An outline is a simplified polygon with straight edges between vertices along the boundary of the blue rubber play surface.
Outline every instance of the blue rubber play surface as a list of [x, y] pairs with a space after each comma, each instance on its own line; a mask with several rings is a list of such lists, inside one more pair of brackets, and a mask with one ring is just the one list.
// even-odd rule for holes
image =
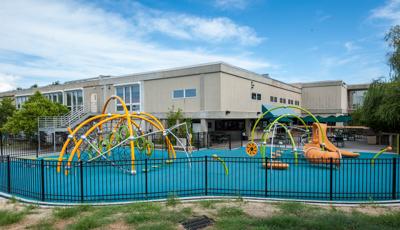
[[[9, 164], [5, 159], [0, 164], [0, 191], [26, 198], [51, 202], [112, 202], [166, 198], [173, 195], [179, 197], [202, 196], [231, 196], [319, 200], [356, 201], [387, 200], [398, 199], [400, 195], [400, 166], [398, 156], [391, 154], [383, 154], [372, 164], [370, 159], [374, 153], [361, 153], [361, 157], [357, 159], [343, 159], [339, 166], [328, 164], [312, 165], [300, 155], [297, 162], [291, 152], [282, 150], [282, 157], [272, 161], [279, 161], [289, 164], [289, 168], [284, 170], [270, 169], [266, 170], [261, 166], [264, 160], [257, 156], [252, 158], [246, 155], [244, 148], [232, 150], [216, 150], [208, 149], [193, 152], [189, 160], [183, 152], [177, 152], [177, 159], [172, 163], [166, 162], [166, 151], [156, 150], [152, 157], [146, 160], [146, 156], [138, 153], [135, 162], [136, 176], [126, 172], [130, 169], [131, 161], [125, 161], [112, 162], [105, 160], [82, 163], [74, 162], [69, 169], [69, 174], [65, 175], [66, 164], [61, 165], [61, 172], [57, 172], [57, 162], [50, 157], [46, 157], [42, 160], [12, 159]], [[212, 158], [212, 154], [217, 154], [225, 163], [228, 169], [227, 175], [222, 163]]]

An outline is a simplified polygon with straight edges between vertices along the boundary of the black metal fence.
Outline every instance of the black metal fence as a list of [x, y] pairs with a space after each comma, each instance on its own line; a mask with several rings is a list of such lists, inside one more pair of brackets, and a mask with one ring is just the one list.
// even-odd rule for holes
[[[40, 139], [36, 135], [31, 137], [20, 135], [14, 135], [0, 132], [0, 156], [4, 156], [8, 155], [17, 157], [32, 156], [38, 157], [44, 155], [53, 154], [61, 151], [63, 144], [67, 140], [67, 136], [64, 132], [46, 134], [48, 133], [40, 132]], [[243, 142], [233, 142], [230, 135], [223, 135], [221, 139], [216, 140], [213, 133], [203, 132], [196, 133], [193, 133], [191, 143], [195, 150], [198, 150], [206, 148], [216, 148], [231, 149], [243, 146]], [[149, 136], [155, 145], [155, 149], [166, 149], [165, 140], [165, 136], [161, 133], [155, 133]], [[178, 151], [180, 146], [177, 142], [175, 138], [170, 138], [173, 143], [172, 144], [178, 147]], [[188, 141], [185, 137], [181, 139], [183, 145], [188, 145]]]
[[[279, 159], [283, 163], [289, 164], [289, 168], [285, 170], [265, 169], [262, 163], [269, 165], [274, 162], [268, 159], [241, 157], [223, 157], [228, 170], [228, 172], [220, 162], [209, 156], [193, 157], [189, 160], [185, 158], [178, 158], [171, 164], [166, 164], [164, 159], [141, 159], [135, 161], [136, 175], [121, 170], [121, 168], [131, 168], [132, 161], [111, 162], [107, 161], [85, 162], [73, 162], [68, 168], [64, 161], [57, 172], [57, 161], [23, 159], [4, 155], [0, 160], [0, 191], [9, 194], [24, 198], [48, 202], [74, 202], [78, 203], [97, 202], [109, 202], [160, 199], [173, 195], [179, 197], [208, 196], [235, 196], [265, 198], [301, 199], [312, 200], [343, 201], [368, 201], [391, 200], [399, 199], [400, 192], [399, 179], [399, 162], [397, 158], [377, 159], [372, 165], [370, 159], [343, 159], [340, 165], [336, 165], [334, 161], [329, 161], [316, 165], [311, 165], [306, 159], [301, 159], [297, 162], [293, 159]], [[66, 169], [70, 170], [66, 176]]]

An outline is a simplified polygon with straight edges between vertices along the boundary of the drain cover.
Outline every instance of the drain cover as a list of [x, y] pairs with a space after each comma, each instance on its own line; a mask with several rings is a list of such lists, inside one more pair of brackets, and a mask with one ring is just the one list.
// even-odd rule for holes
[[181, 223], [185, 229], [190, 230], [195, 230], [204, 228], [213, 224], [214, 220], [204, 215], [202, 216], [193, 218], [188, 220]]

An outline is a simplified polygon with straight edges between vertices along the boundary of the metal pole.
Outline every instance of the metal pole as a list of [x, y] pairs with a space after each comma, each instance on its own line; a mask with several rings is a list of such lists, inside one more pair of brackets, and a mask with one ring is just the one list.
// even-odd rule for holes
[[205, 176], [204, 174], [205, 178], [205, 196], [209, 195], [208, 194], [208, 163], [207, 156], [205, 156]]
[[56, 132], [54, 129], [53, 136], [53, 152], [56, 152]]
[[244, 137], [242, 132], [241, 134], [241, 140], [240, 138], [241, 142], [241, 146], [239, 147], [243, 147], [243, 139]]
[[268, 159], [269, 158], [265, 157], [265, 197], [269, 196], [268, 195]]
[[0, 156], [3, 157], [3, 136], [1, 131], [0, 134]]
[[146, 157], [145, 162], [145, 194], [147, 200], [148, 197], [148, 160]]
[[37, 146], [38, 150], [39, 152], [40, 150], [40, 123], [39, 125], [40, 120], [38, 117], [38, 148]]
[[10, 195], [11, 191], [11, 168], [10, 155], [7, 155], [7, 191]]
[[44, 201], [45, 199], [45, 183], [44, 168], [44, 161], [42, 158], [40, 162], [41, 166], [41, 200]]
[[79, 162], [80, 172], [80, 199], [82, 204], [84, 201], [84, 184], [83, 177], [84, 179], [83, 174], [83, 166], [82, 161]]
[[330, 185], [329, 192], [330, 190], [329, 197], [330, 195], [330, 200], [333, 200], [333, 158], [330, 158]]
[[231, 134], [229, 134], [229, 150], [232, 150], [232, 142], [231, 144], [232, 141]]
[[199, 151], [200, 147], [200, 134], [198, 131], [197, 136], [197, 148]]
[[397, 197], [397, 158], [393, 158], [393, 165], [392, 168], [393, 166], [392, 174], [393, 172], [392, 177], [392, 198], [394, 201]]
[[35, 146], [36, 152], [36, 158], [38, 158], [39, 154], [39, 140], [38, 142]]

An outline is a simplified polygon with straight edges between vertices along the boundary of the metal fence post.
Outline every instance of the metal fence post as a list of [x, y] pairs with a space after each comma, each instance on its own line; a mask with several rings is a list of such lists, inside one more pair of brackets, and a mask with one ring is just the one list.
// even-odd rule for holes
[[232, 137], [230, 133], [229, 136], [229, 150], [232, 150]]
[[397, 158], [393, 158], [393, 164], [392, 168], [393, 166], [392, 175], [392, 198], [394, 201], [397, 197]]
[[10, 155], [7, 155], [7, 191], [10, 195], [11, 191], [11, 168]]
[[84, 179], [83, 174], [83, 166], [82, 161], [79, 162], [80, 172], [80, 200], [82, 204], [84, 201], [84, 182], [83, 179], [84, 181], [83, 177]]
[[39, 154], [39, 146], [40, 140], [38, 137], [38, 142], [36, 144], [36, 158], [38, 158]]
[[44, 161], [42, 158], [40, 162], [41, 168], [40, 166], [41, 170], [41, 200], [44, 201], [45, 199], [45, 184], [44, 169]]
[[0, 156], [3, 156], [3, 136], [1, 131], [0, 134]]
[[204, 168], [205, 172], [205, 196], [209, 195], [208, 194], [208, 163], [207, 156], [205, 156], [205, 170]]
[[265, 157], [265, 197], [269, 196], [268, 195], [268, 159], [269, 158]]
[[330, 200], [333, 200], [333, 158], [330, 158], [330, 178], [329, 183], [330, 181], [329, 192], [329, 196]]
[[197, 136], [197, 150], [201, 149], [200, 148], [200, 134], [198, 131]]
[[148, 171], [149, 173], [148, 168], [148, 160], [146, 157], [145, 162], [145, 194], [147, 200], [148, 198]]

